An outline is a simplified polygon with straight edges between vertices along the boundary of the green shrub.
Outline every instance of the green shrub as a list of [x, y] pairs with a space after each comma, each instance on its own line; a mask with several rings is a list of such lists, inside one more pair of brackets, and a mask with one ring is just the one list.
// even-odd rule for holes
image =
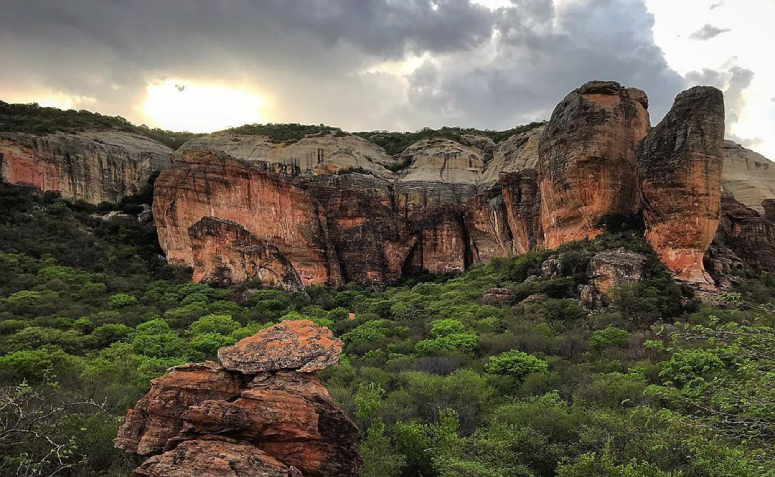
[[614, 347], [622, 348], [628, 345], [630, 337], [630, 333], [610, 325], [601, 330], [594, 331], [591, 335], [588, 341], [588, 344], [591, 349], [598, 352], [604, 349]]
[[121, 293], [113, 295], [109, 299], [110, 306], [114, 309], [118, 309], [136, 305], [138, 304], [137, 298], [131, 295]]
[[485, 368], [488, 372], [495, 374], [508, 376], [520, 380], [529, 374], [534, 373], [542, 373], [547, 371], [548, 367], [547, 363], [539, 358], [517, 350], [511, 350], [489, 358]]

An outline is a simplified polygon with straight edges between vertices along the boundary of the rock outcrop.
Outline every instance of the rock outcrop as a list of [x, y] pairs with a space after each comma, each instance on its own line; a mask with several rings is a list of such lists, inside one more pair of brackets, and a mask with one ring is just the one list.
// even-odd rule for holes
[[330, 331], [305, 320], [282, 322], [241, 341], [233, 347], [219, 350], [220, 364], [212, 362], [175, 367], [166, 375], [152, 381], [152, 390], [129, 411], [115, 441], [116, 446], [129, 452], [149, 457], [135, 472], [139, 475], [155, 477], [198, 475], [203, 477], [224, 476], [356, 477], [362, 464], [358, 451], [358, 429], [331, 398], [313, 372], [336, 363], [343, 344], [331, 335]]
[[592, 285], [598, 293], [605, 294], [613, 287], [640, 281], [644, 275], [644, 267], [646, 260], [644, 256], [637, 253], [627, 251], [623, 249], [600, 252], [594, 255], [590, 260], [587, 269], [587, 274], [588, 284]]
[[[237, 223], [257, 239], [273, 245], [284, 259], [291, 263], [304, 285], [318, 284], [341, 285], [343, 281], [335, 249], [329, 238], [325, 215], [319, 203], [308, 194], [291, 183], [252, 164], [234, 159], [217, 151], [188, 151], [173, 156], [171, 166], [164, 169], [155, 182], [153, 208], [160, 244], [171, 264], [196, 267], [189, 229], [206, 216]], [[205, 271], [194, 271], [197, 276], [205, 277]], [[247, 272], [233, 270], [232, 277]], [[233, 264], [239, 260], [228, 260]]]
[[194, 274], [192, 279], [196, 282], [211, 282], [227, 285], [249, 281], [257, 281], [262, 285], [293, 292], [303, 290], [302, 282], [295, 268], [280, 252], [276, 246], [264, 240], [261, 240], [238, 224], [213, 217], [205, 217], [189, 227], [188, 232], [191, 242]]
[[647, 133], [649, 128], [648, 99], [643, 91], [632, 88], [625, 88], [614, 82], [593, 81], [570, 93], [555, 109], [540, 140], [537, 169], [542, 208], [541, 219], [546, 247], [552, 250], [564, 242], [594, 237], [601, 232], [597, 222], [606, 214], [630, 215], [639, 209], [638, 182], [635, 170], [635, 146]]
[[543, 248], [543, 236], [540, 219], [541, 207], [536, 174], [533, 169], [524, 169], [520, 171], [501, 174], [500, 179], [501, 192], [506, 211], [507, 221], [512, 238], [512, 250], [515, 255], [521, 255], [537, 248]]
[[77, 134], [57, 133], [43, 136], [21, 133], [0, 132], [0, 178], [12, 184], [28, 184], [44, 191], [56, 191], [68, 200], [81, 200], [94, 204], [120, 201], [123, 197], [139, 193], [147, 184], [152, 174], [166, 166], [173, 151], [167, 147], [148, 138], [130, 133], [110, 131], [89, 131]]
[[765, 200], [760, 208], [765, 209], [765, 216], [761, 215], [755, 210], [744, 205], [728, 194], [721, 197], [721, 211], [719, 225], [706, 259], [712, 264], [711, 274], [721, 288], [728, 288], [735, 276], [744, 276], [745, 267], [751, 267], [768, 272], [775, 272], [775, 218], [772, 213], [773, 200]]
[[713, 281], [704, 269], [702, 259], [714, 236], [719, 220], [721, 192], [720, 184], [723, 163], [724, 111], [723, 94], [713, 87], [694, 87], [678, 95], [672, 108], [665, 117], [637, 147], [637, 164], [641, 187], [644, 217], [646, 225], [646, 237], [668, 268], [678, 279], [703, 288], [713, 289]]
[[732, 141], [724, 141], [723, 151], [724, 161], [721, 181], [722, 189], [733, 196], [736, 200], [762, 214], [764, 210], [761, 202], [768, 199], [775, 199], [775, 164], [763, 156]]

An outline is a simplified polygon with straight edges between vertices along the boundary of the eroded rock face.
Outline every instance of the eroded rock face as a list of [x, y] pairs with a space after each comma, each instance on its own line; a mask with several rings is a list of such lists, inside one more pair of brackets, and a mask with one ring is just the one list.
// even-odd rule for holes
[[762, 214], [764, 210], [762, 206], [762, 201], [775, 199], [775, 163], [761, 155], [732, 141], [726, 140], [723, 147], [724, 162], [721, 181], [722, 189], [733, 196], [736, 200]]
[[218, 358], [225, 368], [231, 371], [238, 371], [244, 374], [255, 374], [263, 372], [271, 372], [287, 369], [293, 369], [302, 372], [313, 372], [327, 368], [337, 362], [343, 346], [342, 342], [334, 337], [330, 330], [305, 320], [283, 322], [263, 330], [252, 336], [242, 340], [233, 346], [222, 348], [218, 351]]
[[552, 249], [564, 242], [594, 237], [601, 232], [597, 224], [604, 214], [633, 214], [639, 207], [638, 182], [635, 170], [635, 146], [649, 130], [648, 101], [645, 92], [632, 88], [625, 88], [614, 82], [593, 81], [570, 93], [555, 109], [540, 140], [537, 168], [542, 207], [541, 220], [547, 248]]
[[214, 282], [227, 285], [258, 279], [262, 285], [292, 291], [302, 291], [303, 287], [300, 277], [289, 260], [281, 254], [277, 247], [265, 240], [261, 240], [236, 223], [212, 217], [204, 217], [189, 228], [188, 233], [192, 244], [193, 264], [193, 281]]
[[238, 224], [258, 239], [273, 245], [293, 266], [304, 285], [318, 284], [341, 285], [343, 281], [338, 259], [329, 237], [325, 214], [318, 202], [311, 198], [309, 194], [279, 177], [215, 151], [189, 151], [173, 156], [171, 166], [162, 171], [155, 183], [153, 209], [161, 247], [166, 252], [168, 261], [173, 265], [194, 266], [194, 255], [189, 228], [205, 217], [213, 217]]
[[117, 447], [142, 455], [152, 455], [136, 470], [136, 474], [151, 477], [202, 475], [206, 476], [250, 476], [254, 475], [306, 477], [356, 477], [361, 465], [358, 449], [359, 432], [356, 426], [333, 401], [314, 373], [337, 362], [342, 345], [329, 331], [305, 320], [284, 322], [264, 330], [232, 347], [218, 350], [223, 366], [210, 362], [172, 368], [170, 374], [153, 381], [152, 390], [128, 414], [115, 442]]
[[209, 150], [221, 151], [236, 159], [271, 165], [270, 170], [290, 175], [307, 174], [311, 175], [336, 173], [354, 169], [361, 169], [380, 175], [390, 174], [384, 166], [396, 162], [382, 148], [362, 138], [351, 135], [331, 135], [307, 137], [293, 143], [272, 142], [268, 137], [260, 135], [235, 134], [228, 132], [220, 132], [187, 141], [178, 152]]
[[[747, 207], [726, 193], [721, 200], [721, 211], [719, 225], [713, 242], [715, 250], [710, 255], [715, 261], [714, 265], [717, 269], [713, 276], [730, 277], [741, 272], [744, 265], [751, 266], [767, 272], [775, 272], [775, 218], [766, 215], [762, 216], [755, 210]], [[770, 207], [771, 201], [763, 201], [762, 208], [766, 211], [773, 211]]]
[[544, 242], [540, 218], [541, 211], [537, 180], [535, 171], [530, 169], [524, 169], [520, 171], [501, 174], [500, 179], [501, 192], [506, 211], [508, 223], [512, 238], [512, 250], [515, 255], [521, 255], [537, 248], [542, 248]]
[[668, 268], [678, 279], [703, 288], [712, 288], [714, 283], [704, 269], [702, 258], [713, 238], [719, 221], [721, 190], [720, 184], [723, 164], [724, 110], [723, 94], [713, 87], [694, 87], [678, 95], [671, 110], [637, 147], [638, 174], [642, 182], [643, 212], [647, 229], [646, 237]]
[[535, 170], [538, 160], [538, 147], [541, 136], [546, 126], [540, 126], [525, 132], [518, 133], [499, 143], [496, 148], [491, 161], [487, 163], [486, 168], [479, 182], [480, 187], [490, 187], [499, 183], [501, 174], [517, 172], [526, 169]]
[[0, 177], [11, 184], [28, 184], [44, 191], [56, 191], [68, 200], [83, 200], [95, 205], [105, 201], [114, 203], [126, 196], [139, 193], [147, 184], [152, 174], [168, 165], [173, 150], [148, 138], [128, 133], [109, 131], [94, 131], [75, 134], [60, 133], [42, 136], [20, 133], [0, 132]]

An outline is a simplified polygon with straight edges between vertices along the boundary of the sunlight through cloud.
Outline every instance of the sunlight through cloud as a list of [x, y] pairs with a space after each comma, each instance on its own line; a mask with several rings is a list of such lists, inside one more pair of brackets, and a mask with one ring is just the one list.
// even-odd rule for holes
[[264, 100], [256, 95], [241, 91], [218, 86], [202, 85], [181, 80], [166, 80], [162, 82], [148, 84], [146, 96], [142, 109], [151, 124], [165, 129], [196, 132], [211, 132], [245, 124], [263, 122], [260, 110], [264, 105]]

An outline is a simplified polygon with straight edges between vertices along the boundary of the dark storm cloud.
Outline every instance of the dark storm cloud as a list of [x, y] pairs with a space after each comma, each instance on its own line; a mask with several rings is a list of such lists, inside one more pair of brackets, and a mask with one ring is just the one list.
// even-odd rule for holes
[[714, 38], [719, 35], [731, 31], [728, 29], [724, 29], [708, 24], [706, 24], [699, 30], [691, 34], [689, 38], [692, 40], [705, 41]]
[[[647, 90], [652, 100], [652, 116], [659, 118], [683, 84], [681, 79], [667, 65], [651, 34], [653, 19], [640, 0], [586, 0], [558, 10], [550, 0], [512, 0], [513, 7], [493, 11], [465, 0], [237, 0], [225, 2], [186, 0], [116, 0], [69, 0], [65, 2], [18, 0], [5, 3], [0, 21], [0, 52], [5, 62], [0, 74], [0, 92], [40, 88], [97, 99], [87, 107], [103, 112], [137, 117], [147, 82], [173, 78], [247, 85], [271, 96], [277, 106], [274, 121], [324, 122], [352, 129], [389, 128], [411, 129], [448, 124], [502, 128], [527, 120], [547, 118], [555, 104], [569, 91], [590, 79], [611, 79]], [[391, 74], [365, 71], [379, 62], [429, 53], [431, 59], [406, 80]]]
[[668, 67], [660, 49], [655, 46], [651, 33], [653, 19], [640, 1], [599, 1], [577, 2], [562, 9], [555, 9], [550, 0], [514, 3], [530, 5], [530, 9], [517, 8], [504, 11], [497, 24], [498, 35], [492, 60], [481, 67], [462, 69], [457, 66], [466, 60], [451, 61], [439, 66], [429, 63], [413, 75], [411, 94], [415, 103], [422, 107], [442, 112], [447, 122], [464, 122], [473, 115], [485, 127], [501, 127], [534, 119], [547, 118], [555, 104], [573, 89], [591, 79], [614, 80], [626, 85], [644, 89], [651, 96], [651, 116], [657, 120], [662, 117], [684, 84], [682, 78]]

